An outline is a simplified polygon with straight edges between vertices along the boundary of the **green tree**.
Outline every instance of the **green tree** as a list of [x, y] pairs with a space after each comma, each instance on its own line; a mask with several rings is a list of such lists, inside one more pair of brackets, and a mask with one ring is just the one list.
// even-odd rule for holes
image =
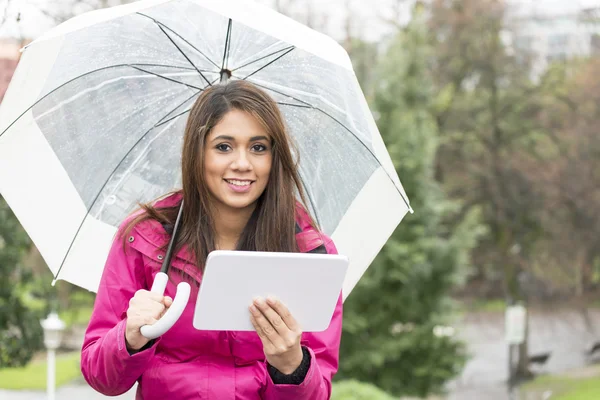
[[353, 379], [371, 383], [395, 395], [425, 395], [442, 390], [444, 384], [460, 372], [466, 358], [463, 344], [439, 327], [447, 323], [451, 311], [448, 293], [459, 281], [468, 264], [469, 250], [475, 245], [479, 231], [476, 224], [477, 213], [471, 213], [451, 232], [444, 221], [452, 216], [457, 207], [447, 200], [434, 178], [434, 163], [438, 139], [435, 120], [431, 109], [435, 99], [427, 66], [432, 50], [422, 15], [417, 7], [415, 16], [409, 26], [395, 37], [380, 64], [374, 101], [372, 105], [378, 116], [378, 126], [416, 213], [407, 215], [347, 300], [341, 349], [340, 379]]
[[[508, 302], [518, 301], [527, 303], [528, 292], [522, 288], [524, 282], [532, 280], [526, 268], [535, 255], [534, 247], [543, 233], [540, 221], [540, 212], [548, 205], [528, 171], [532, 165], [536, 137], [544, 134], [536, 118], [539, 112], [540, 85], [531, 79], [527, 55], [507, 45], [503, 38], [510, 27], [503, 0], [433, 0], [429, 28], [434, 38], [435, 56], [432, 65], [435, 86], [442, 95], [436, 105], [436, 121], [442, 142], [437, 155], [436, 176], [451, 199], [460, 199], [463, 203], [462, 215], [474, 207], [481, 209], [483, 221], [489, 233], [474, 252], [473, 257], [477, 266], [475, 278], [486, 284], [490, 295], [505, 297]], [[529, 377], [527, 340], [519, 347], [518, 374], [522, 377]]]
[[600, 59], [587, 59], [552, 65], [542, 77], [540, 84], [544, 94], [538, 119], [546, 134], [536, 141], [536, 159], [531, 161], [527, 173], [536, 184], [551, 207], [545, 207], [542, 211], [542, 222], [545, 234], [535, 248], [536, 258], [531, 268], [537, 277], [565, 294], [569, 294], [585, 304], [585, 294], [597, 288], [600, 281], [600, 247], [595, 239], [600, 233], [600, 213], [597, 208], [590, 205], [600, 202], [600, 141], [597, 134], [597, 127], [600, 122]]
[[31, 358], [34, 352], [42, 348], [42, 330], [40, 324], [40, 314], [28, 308], [26, 294], [27, 296], [26, 284], [32, 279], [31, 271], [23, 267], [22, 260], [30, 246], [29, 239], [3, 198], [0, 196], [0, 274], [2, 278], [0, 282], [0, 368], [25, 365]]

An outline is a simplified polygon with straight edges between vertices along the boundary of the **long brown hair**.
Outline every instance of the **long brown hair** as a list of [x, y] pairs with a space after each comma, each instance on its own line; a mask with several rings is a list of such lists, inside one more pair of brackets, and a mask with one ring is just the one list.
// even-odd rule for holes
[[[284, 120], [277, 105], [269, 95], [251, 83], [241, 80], [232, 80], [225, 83], [215, 85], [205, 90], [191, 108], [185, 129], [182, 153], [182, 191], [184, 206], [175, 252], [186, 245], [195, 257], [198, 269], [203, 270], [206, 257], [215, 247], [215, 233], [211, 208], [212, 197], [204, 180], [204, 153], [207, 136], [229, 111], [236, 110], [247, 112], [259, 121], [271, 138], [272, 154], [272, 164], [267, 185], [237, 244], [237, 250], [262, 251], [299, 252], [295, 236], [295, 224], [296, 190], [302, 203], [306, 204], [305, 197], [298, 170], [297, 160], [292, 156], [292, 151], [298, 154], [286, 128]], [[127, 225], [125, 232], [130, 231], [136, 224], [149, 219], [156, 220], [163, 224], [173, 225], [179, 209], [179, 205], [166, 208], [158, 208], [151, 203], [140, 206], [144, 211]]]

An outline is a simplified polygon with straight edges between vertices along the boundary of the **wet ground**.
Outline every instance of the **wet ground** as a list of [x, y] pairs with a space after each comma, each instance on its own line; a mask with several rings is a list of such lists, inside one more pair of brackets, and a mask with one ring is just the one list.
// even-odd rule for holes
[[[460, 377], [450, 384], [451, 394], [450, 399], [455, 400], [485, 399], [490, 400], [504, 400], [509, 398], [506, 383], [508, 376], [508, 351], [504, 336], [504, 315], [500, 313], [482, 313], [467, 314], [456, 326], [458, 336], [466, 342], [471, 356]], [[532, 365], [532, 372], [550, 374], [561, 373], [587, 365], [591, 360], [586, 353], [593, 343], [600, 341], [600, 310], [590, 310], [586, 311], [569, 309], [553, 309], [532, 311], [530, 317], [529, 354], [552, 352], [546, 364], [542, 366]]]

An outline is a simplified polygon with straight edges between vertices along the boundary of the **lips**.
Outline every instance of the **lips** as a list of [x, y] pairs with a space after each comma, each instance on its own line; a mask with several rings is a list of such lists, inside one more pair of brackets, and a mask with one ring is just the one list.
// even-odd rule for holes
[[251, 187], [251, 186], [254, 181], [250, 180], [225, 179], [224, 180], [228, 186], [231, 190], [237, 193], [244, 193], [250, 191]]

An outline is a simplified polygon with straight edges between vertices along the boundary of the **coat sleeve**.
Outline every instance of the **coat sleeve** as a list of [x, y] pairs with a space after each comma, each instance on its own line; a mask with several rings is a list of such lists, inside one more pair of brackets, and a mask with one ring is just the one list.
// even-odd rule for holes
[[[303, 382], [299, 385], [281, 384], [275, 384], [267, 373], [267, 384], [264, 397], [265, 400], [287, 399], [292, 400], [325, 400], [331, 397], [331, 381], [338, 369], [339, 357], [339, 351], [342, 327], [342, 298], [340, 294], [330, 325], [326, 331], [315, 333], [304, 333], [302, 337], [302, 345], [308, 349], [311, 357], [311, 364]], [[338, 254], [332, 241], [328, 238], [326, 246], [328, 254]]]
[[117, 234], [110, 250], [102, 276], [97, 294], [91, 319], [85, 334], [81, 357], [81, 367], [82, 373], [89, 385], [102, 394], [110, 396], [114, 396], [124, 393], [129, 390], [143, 373], [154, 355], [159, 338], [146, 350], [130, 355], [126, 348], [125, 341], [126, 312], [128, 308], [129, 301], [138, 289], [146, 289], [143, 262], [140, 252], [128, 246], [124, 247], [121, 235]]

